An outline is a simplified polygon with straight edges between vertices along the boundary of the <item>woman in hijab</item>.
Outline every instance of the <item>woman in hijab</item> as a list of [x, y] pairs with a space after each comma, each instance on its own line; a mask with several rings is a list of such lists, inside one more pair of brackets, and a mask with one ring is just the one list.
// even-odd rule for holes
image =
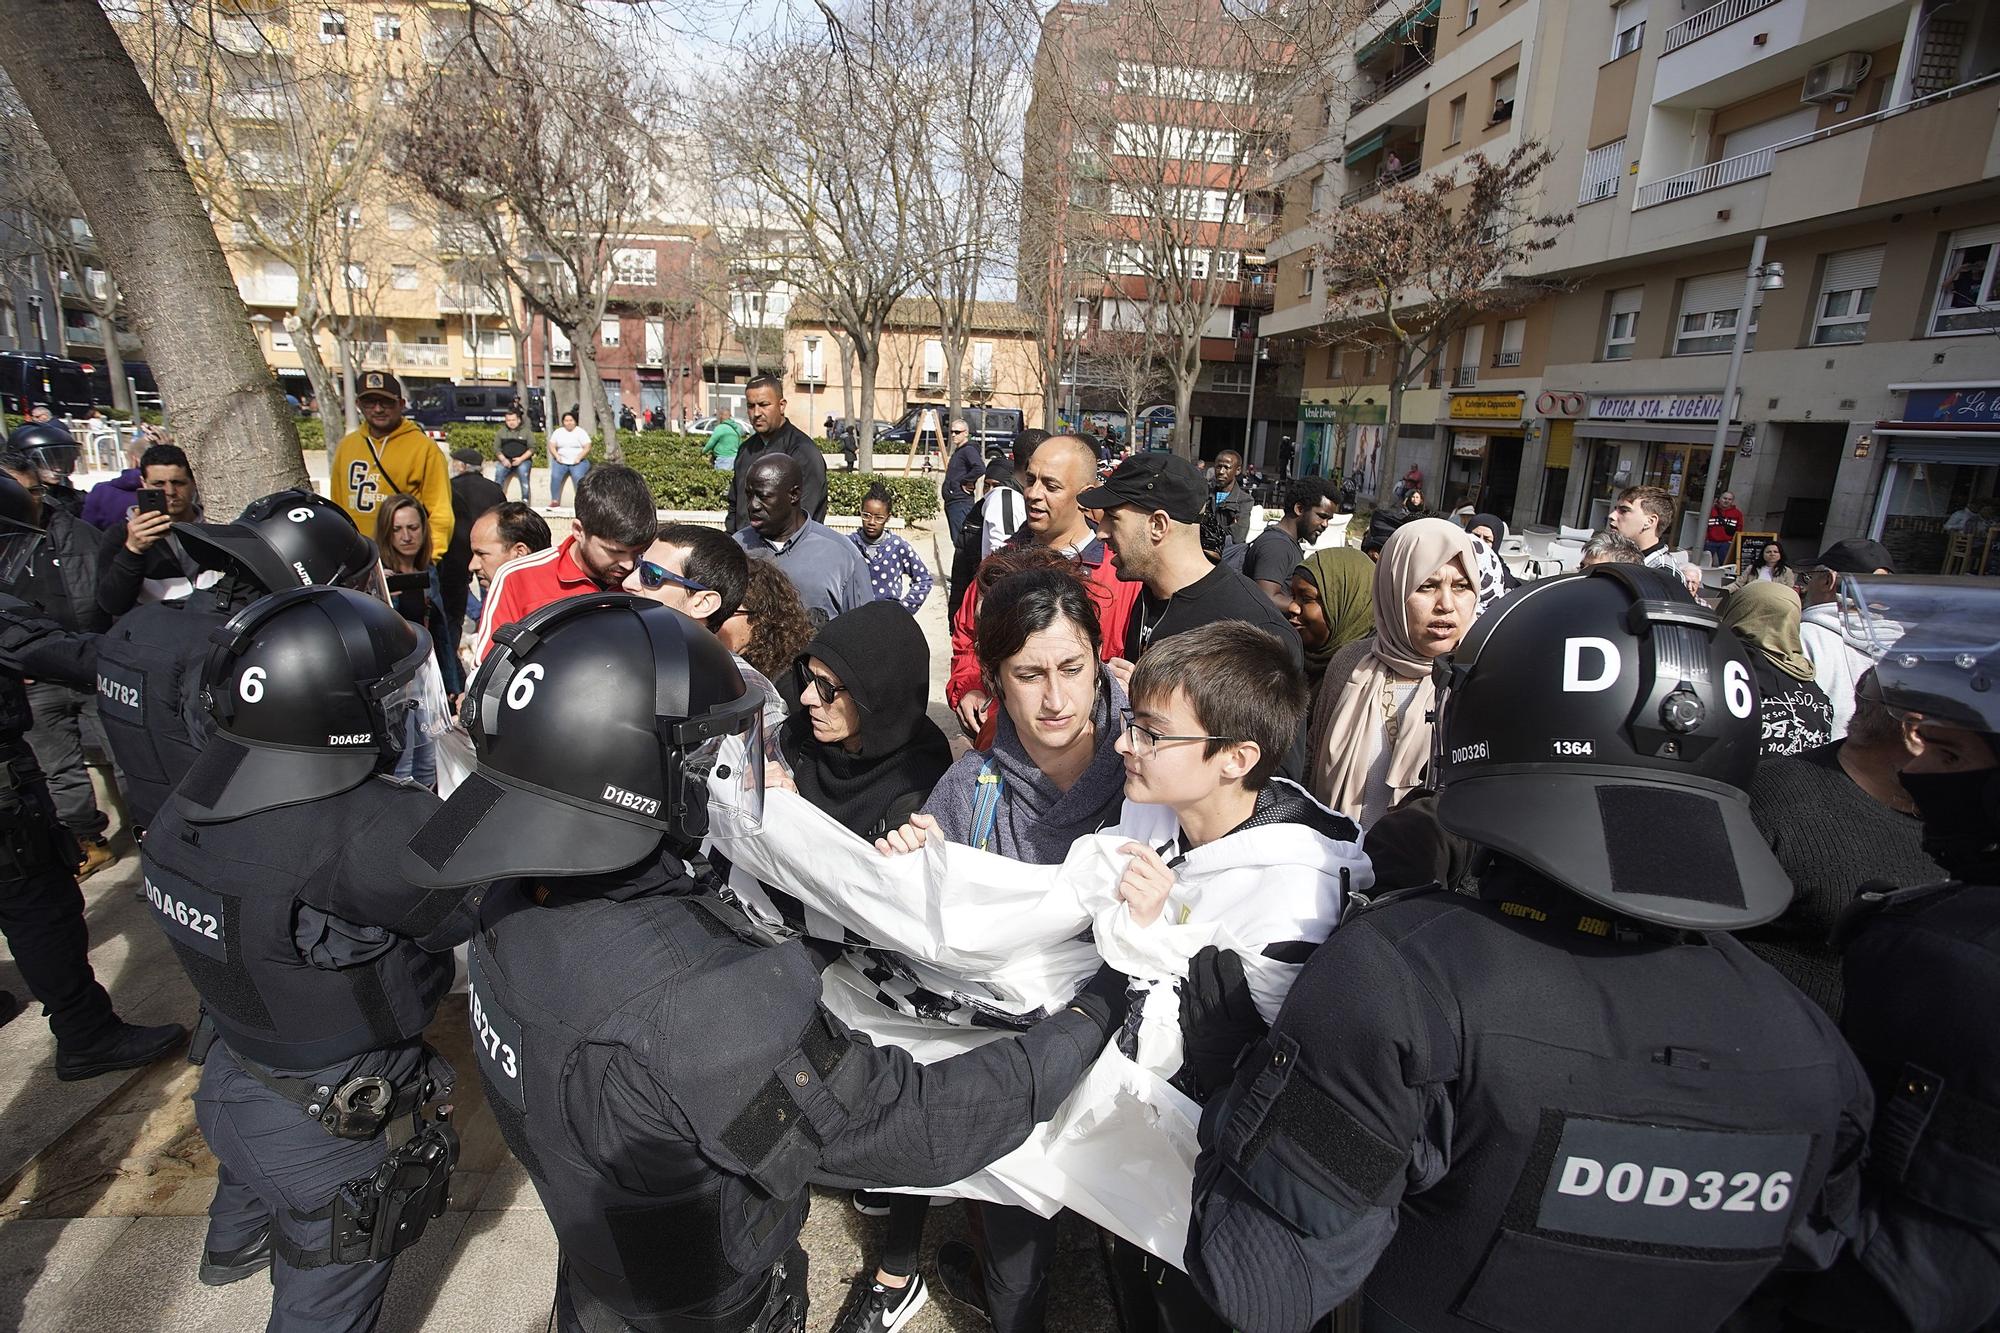
[[1721, 609], [1722, 624], [1735, 632], [1748, 648], [1758, 692], [1763, 735], [1759, 756], [1799, 754], [1832, 741], [1832, 710], [1829, 698], [1816, 683], [1812, 663], [1803, 653], [1800, 629], [1802, 607], [1795, 591], [1777, 582], [1751, 580], [1741, 584], [1728, 595]]
[[928, 716], [929, 648], [918, 622], [894, 602], [873, 600], [830, 620], [807, 645], [794, 670], [800, 705], [789, 713], [780, 744], [799, 794], [858, 835], [873, 840], [902, 825], [919, 808], [952, 761], [949, 742]]
[[1292, 572], [1286, 617], [1300, 635], [1309, 684], [1317, 688], [1336, 652], [1373, 633], [1373, 586], [1377, 565], [1353, 547], [1339, 546], [1313, 552]]
[[1434, 691], [1430, 674], [1434, 659], [1453, 650], [1474, 619], [1478, 605], [1479, 568], [1471, 537], [1456, 525], [1438, 518], [1419, 518], [1397, 529], [1382, 549], [1373, 584], [1374, 633], [1337, 652], [1330, 661], [1315, 701], [1309, 744], [1311, 792], [1367, 828], [1420, 784], [1431, 746]]
[[1500, 596], [1519, 587], [1521, 582], [1505, 565], [1498, 551], [1510, 531], [1505, 521], [1492, 513], [1473, 513], [1466, 518], [1464, 525], [1468, 533], [1476, 539], [1482, 572], [1481, 610]]

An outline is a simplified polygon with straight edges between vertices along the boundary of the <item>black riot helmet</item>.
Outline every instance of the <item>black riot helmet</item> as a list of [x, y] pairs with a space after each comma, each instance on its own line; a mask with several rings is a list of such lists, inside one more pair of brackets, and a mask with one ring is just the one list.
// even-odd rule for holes
[[203, 675], [203, 701], [218, 729], [176, 791], [191, 820], [220, 821], [333, 796], [394, 765], [414, 712], [429, 711], [418, 723], [434, 735], [449, 721], [428, 640], [385, 603], [348, 588], [292, 588], [254, 601], [217, 629]]
[[0, 472], [0, 589], [13, 587], [42, 539], [43, 529], [36, 523], [37, 511], [33, 498], [26, 488], [5, 472]]
[[178, 523], [172, 528], [190, 555], [202, 566], [245, 575], [267, 592], [312, 585], [363, 587], [376, 578], [377, 556], [373, 542], [359, 532], [350, 516], [333, 501], [309, 491], [294, 489], [273, 493], [250, 503], [234, 522], [226, 524]]
[[[500, 630], [465, 695], [462, 713], [477, 752], [477, 768], [415, 837], [403, 859], [404, 874], [417, 884], [456, 887], [509, 876], [602, 874], [632, 866], [656, 852], [665, 836], [694, 839], [704, 830], [706, 765], [725, 778], [729, 768], [762, 769], [762, 694], [747, 688], [726, 648], [694, 621], [660, 604], [625, 593], [597, 593], [555, 602]], [[761, 796], [761, 772], [743, 771], [740, 779]]]
[[15, 428], [7, 437], [7, 447], [10, 452], [18, 452], [27, 457], [41, 475], [46, 484], [66, 484], [76, 467], [80, 453], [79, 445], [66, 429], [51, 422], [30, 422]]
[[1584, 897], [1633, 918], [1689, 929], [1739, 929], [1772, 920], [1789, 904], [1792, 887], [1750, 818], [1746, 789], [1756, 764], [1761, 731], [1753, 674], [1744, 650], [1712, 611], [1695, 602], [1676, 578], [1644, 567], [1616, 564], [1531, 584], [1485, 611], [1437, 669], [1441, 703], [1432, 764], [1440, 821], [1449, 831], [1525, 864]]

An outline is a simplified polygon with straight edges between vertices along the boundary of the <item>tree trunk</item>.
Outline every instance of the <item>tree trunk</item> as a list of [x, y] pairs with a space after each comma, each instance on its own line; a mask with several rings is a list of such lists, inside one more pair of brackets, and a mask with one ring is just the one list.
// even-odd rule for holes
[[1195, 339], [1191, 347], [1184, 344], [1180, 357], [1176, 358], [1174, 366], [1176, 417], [1171, 440], [1171, 450], [1194, 462], [1196, 451], [1193, 439], [1191, 415], [1192, 397], [1200, 369], [1199, 340]]
[[853, 343], [843, 332], [835, 331], [835, 341], [840, 357], [842, 369], [843, 412], [845, 420], [852, 426], [857, 422], [857, 411], [854, 370], [855, 360]]
[[857, 345], [855, 349], [860, 378], [859, 391], [860, 430], [857, 454], [857, 471], [873, 472], [874, 415], [875, 381], [880, 359], [879, 339], [871, 339]]
[[0, 6], [0, 61], [64, 173], [100, 246], [107, 270], [122, 289], [170, 415], [193, 460], [213, 511], [232, 513], [251, 498], [307, 481], [293, 422], [257, 344], [215, 232], [181, 160], [179, 149], [104, 10], [91, 0]]
[[129, 413], [136, 424], [138, 418], [137, 409], [127, 391], [124, 357], [118, 345], [118, 335], [113, 316], [97, 310], [104, 335], [104, 360], [112, 397], [112, 407]]
[[1402, 474], [1399, 458], [1400, 430], [1404, 395], [1409, 374], [1410, 354], [1407, 343], [1398, 343], [1388, 386], [1383, 442], [1377, 456], [1382, 460], [1377, 481], [1376, 501], [1378, 505], [1388, 505], [1393, 495], [1396, 482]]
[[595, 415], [603, 443], [596, 460], [612, 464], [623, 464], [625, 459], [616, 418], [597, 365], [594, 341], [573, 336], [572, 342], [579, 381], [580, 398], [589, 413]]

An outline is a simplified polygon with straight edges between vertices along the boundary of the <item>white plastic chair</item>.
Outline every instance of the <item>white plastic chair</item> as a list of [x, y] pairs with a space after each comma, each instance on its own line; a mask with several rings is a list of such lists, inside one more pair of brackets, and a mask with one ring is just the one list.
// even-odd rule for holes
[[1549, 557], [1558, 567], [1558, 572], [1564, 573], [1573, 572], [1579, 568], [1584, 547], [1583, 542], [1564, 539], [1551, 543]]
[[1581, 544], [1587, 542], [1593, 534], [1593, 530], [1586, 528], [1579, 528], [1563, 525], [1560, 529], [1560, 536], [1562, 540]]
[[1315, 543], [1313, 550], [1333, 549], [1347, 544], [1347, 532], [1354, 516], [1350, 513], [1338, 515], [1330, 519]]
[[1523, 544], [1528, 557], [1532, 560], [1539, 562], [1548, 558], [1550, 544], [1558, 537], [1555, 529], [1538, 525], [1521, 528], [1518, 538]]

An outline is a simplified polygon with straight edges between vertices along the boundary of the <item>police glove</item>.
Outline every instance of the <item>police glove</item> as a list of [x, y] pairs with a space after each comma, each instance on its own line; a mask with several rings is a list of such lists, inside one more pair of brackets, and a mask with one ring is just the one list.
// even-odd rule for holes
[[1172, 1082], [1203, 1104], [1212, 1094], [1229, 1086], [1241, 1052], [1267, 1035], [1268, 1029], [1258, 1012], [1237, 953], [1208, 945], [1190, 959], [1189, 974], [1180, 986], [1183, 1066]]
[[1071, 1001], [1069, 1007], [1092, 1019], [1107, 1036], [1122, 1024], [1129, 1009], [1129, 978], [1107, 963], [1102, 965]]

